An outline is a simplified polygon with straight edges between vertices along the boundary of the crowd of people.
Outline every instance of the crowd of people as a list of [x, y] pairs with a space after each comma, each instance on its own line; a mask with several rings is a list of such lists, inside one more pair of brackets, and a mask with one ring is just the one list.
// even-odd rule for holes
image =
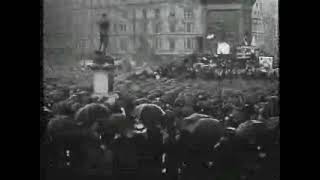
[[[46, 125], [46, 132], [41, 141], [40, 173], [40, 179], [71, 179], [84, 180], [103, 179], [126, 180], [210, 180], [267, 180], [280, 178], [279, 156], [280, 152], [279, 95], [277, 92], [259, 97], [245, 98], [240, 94], [222, 94], [216, 97], [209, 98], [208, 94], [200, 91], [195, 97], [174, 90], [166, 93], [155, 91], [146, 97], [138, 99], [120, 93], [114, 102], [106, 97], [91, 97], [89, 92], [82, 91], [71, 92], [69, 97], [65, 100], [46, 104], [41, 119]], [[154, 72], [150, 69], [147, 73], [157, 77], [174, 77], [184, 74], [190, 78], [200, 77], [205, 79], [262, 78], [276, 79], [279, 75], [278, 69], [263, 70], [259, 66], [257, 59], [236, 61], [227, 56], [214, 57], [207, 55], [194, 55], [177, 64], [173, 63], [159, 68]], [[109, 24], [106, 13], [99, 22], [100, 36], [100, 49], [105, 55], [108, 42], [108, 34]]]
[[[236, 95], [216, 99], [211, 105], [205, 104], [191, 103], [187, 96], [179, 96], [174, 99], [172, 104], [163, 101], [156, 96], [149, 96], [143, 99], [134, 99], [120, 93], [116, 102], [111, 102], [106, 98], [94, 98], [83, 92], [76, 92], [65, 101], [57, 103], [51, 108], [46, 109], [43, 119], [47, 119], [47, 131], [43, 145], [47, 150], [43, 157], [42, 168], [46, 169], [47, 179], [75, 178], [80, 179], [102, 179], [108, 177], [114, 179], [165, 179], [169, 180], [217, 179], [244, 180], [279, 179], [279, 146], [280, 142], [279, 105], [279, 97], [276, 93], [261, 97], [253, 101], [248, 99], [244, 100]], [[198, 99], [205, 99], [206, 94], [199, 94]], [[191, 105], [193, 110], [188, 110]]]
[[250, 59], [244, 60], [238, 60], [229, 56], [224, 56], [216, 57], [209, 55], [192, 55], [187, 58], [183, 61], [177, 63], [175, 62], [165, 66], [160, 67], [157, 71], [157, 74], [167, 77], [172, 77], [183, 74], [186, 74], [186, 77], [191, 78], [197, 78], [197, 77], [205, 79], [234, 79], [238, 78], [247, 79], [264, 79], [275, 80], [279, 78], [279, 68], [271, 68], [267, 69], [261, 66], [258, 59], [254, 57]]

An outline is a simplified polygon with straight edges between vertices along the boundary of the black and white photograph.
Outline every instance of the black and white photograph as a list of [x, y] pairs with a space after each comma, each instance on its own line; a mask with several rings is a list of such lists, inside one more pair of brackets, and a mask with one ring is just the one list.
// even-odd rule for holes
[[47, 180], [280, 180], [280, 150], [279, 35], [279, 0], [42, 0], [42, 67], [43, 73], [41, 83], [43, 89], [40, 115], [40, 179]]

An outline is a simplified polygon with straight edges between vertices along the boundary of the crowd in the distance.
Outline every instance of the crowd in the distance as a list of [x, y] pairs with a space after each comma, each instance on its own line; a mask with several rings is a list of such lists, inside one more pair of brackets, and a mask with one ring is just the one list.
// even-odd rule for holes
[[246, 79], [266, 79], [275, 80], [279, 78], [279, 68], [271, 68], [267, 69], [262, 67], [261, 66], [257, 57], [253, 56], [249, 59], [238, 60], [229, 56], [223, 56], [217, 57], [209, 55], [193, 55], [188, 57], [183, 61], [179, 62], [175, 62], [168, 65], [162, 66], [157, 70], [157, 73], [162, 76], [168, 77], [172, 77], [183, 74], [186, 74], [186, 77], [193, 78], [198, 77], [204, 79], [235, 79], [239, 78]]

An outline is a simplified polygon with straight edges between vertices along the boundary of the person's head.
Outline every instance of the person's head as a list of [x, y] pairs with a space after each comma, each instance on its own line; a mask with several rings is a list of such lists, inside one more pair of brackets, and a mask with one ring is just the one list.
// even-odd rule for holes
[[100, 56], [98, 55], [102, 55], [104, 53], [98, 50], [97, 50], [93, 52], [95, 53], [93, 54]]
[[103, 18], [106, 18], [107, 16], [106, 12], [105, 14], [104, 12], [102, 15]]
[[260, 53], [258, 49], [257, 48], [254, 52], [257, 57], [258, 57]]
[[246, 37], [244, 38], [249, 38], [249, 32], [246, 31], [244, 35]]

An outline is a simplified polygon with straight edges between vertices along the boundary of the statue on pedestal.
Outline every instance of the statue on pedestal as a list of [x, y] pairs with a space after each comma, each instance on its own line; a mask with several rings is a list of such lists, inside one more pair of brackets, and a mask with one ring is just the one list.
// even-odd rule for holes
[[106, 50], [108, 45], [108, 42], [109, 38], [108, 33], [110, 25], [109, 21], [106, 14], [104, 13], [103, 13], [101, 18], [98, 22], [97, 25], [98, 23], [100, 34], [100, 40], [99, 51], [101, 51], [102, 49], [103, 54], [106, 54]]

